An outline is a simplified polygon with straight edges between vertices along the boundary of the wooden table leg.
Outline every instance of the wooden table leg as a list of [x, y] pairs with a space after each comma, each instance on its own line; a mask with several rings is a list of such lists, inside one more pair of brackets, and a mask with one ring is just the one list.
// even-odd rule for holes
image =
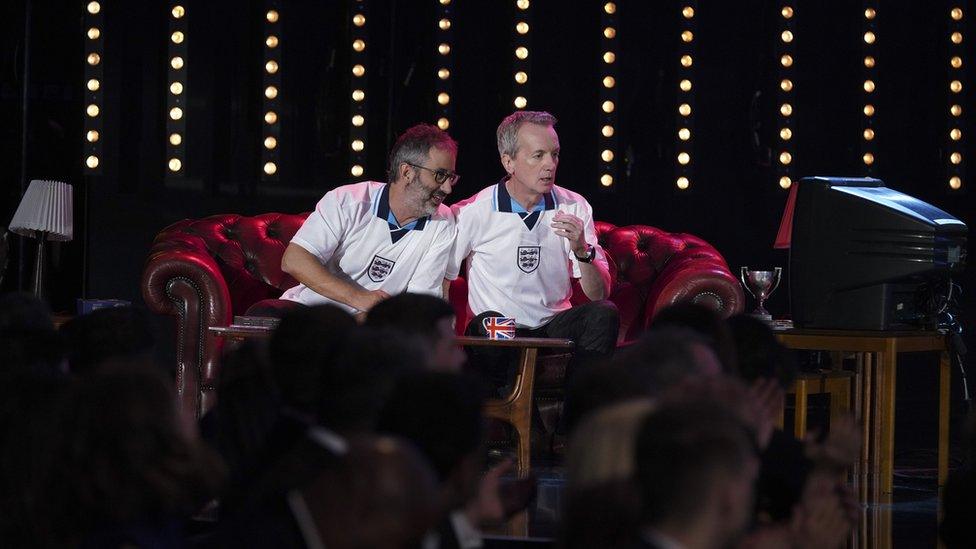
[[830, 373], [826, 373], [823, 382], [824, 392], [829, 394], [830, 402], [829, 406], [830, 412], [830, 426], [831, 428], [844, 417], [850, 415], [851, 409], [851, 402], [852, 379], [848, 376], [834, 376]]
[[794, 435], [796, 439], [802, 441], [806, 435], [807, 425], [808, 387], [808, 380], [803, 378], [797, 378], [795, 384], [796, 389], [795, 394], [794, 429]]
[[858, 427], [862, 428], [861, 448], [858, 456], [853, 466], [852, 475], [854, 492], [862, 502], [867, 494], [863, 494], [864, 478], [864, 470], [862, 459], [865, 454], [864, 449], [867, 441], [863, 437], [863, 420], [864, 416], [863, 407], [864, 353], [856, 353], [854, 369], [855, 373], [852, 390], [852, 410], [855, 423]]
[[529, 473], [531, 461], [530, 436], [531, 432], [531, 417], [537, 348], [523, 348], [520, 353], [519, 377], [516, 381], [516, 387], [513, 394], [511, 419], [518, 439], [517, 472], [519, 478], [525, 478]]
[[529, 535], [529, 522], [528, 511], [524, 510], [516, 514], [509, 519], [506, 530], [508, 535], [512, 537], [527, 538]]
[[893, 515], [891, 495], [886, 495], [874, 504], [876, 521], [876, 537], [875, 535], [873, 546], [879, 549], [891, 549], [893, 541], [892, 534], [892, 521]]
[[861, 501], [867, 501], [869, 496], [869, 488], [875, 484], [875, 478], [872, 466], [871, 454], [873, 443], [872, 435], [873, 431], [874, 409], [872, 394], [874, 387], [874, 371], [871, 353], [860, 353], [863, 366], [862, 384], [863, 384], [861, 415], [862, 443], [861, 452], [859, 463], [861, 475]]
[[536, 361], [538, 352], [537, 348], [523, 347], [520, 351], [518, 368], [511, 393], [501, 399], [491, 399], [485, 405], [484, 410], [486, 417], [494, 418], [505, 422], [512, 426], [515, 433], [517, 448], [516, 468], [518, 476], [523, 479], [529, 473], [531, 462], [530, 436], [531, 430], [531, 418]]
[[940, 355], [939, 396], [938, 456], [938, 486], [940, 490], [944, 487], [948, 473], [949, 461], [949, 427], [950, 403], [951, 358], [948, 351], [943, 351]]
[[881, 435], [882, 414], [884, 394], [883, 385], [883, 353], [872, 353], [872, 368], [871, 423], [869, 443], [869, 464], [871, 483], [871, 501], [875, 502], [879, 500], [881, 496]]
[[890, 339], [886, 342], [880, 369], [882, 377], [881, 393], [882, 408], [880, 436], [880, 460], [881, 488], [884, 495], [891, 495], [893, 487], [895, 410], [897, 354], [897, 347], [894, 339]]

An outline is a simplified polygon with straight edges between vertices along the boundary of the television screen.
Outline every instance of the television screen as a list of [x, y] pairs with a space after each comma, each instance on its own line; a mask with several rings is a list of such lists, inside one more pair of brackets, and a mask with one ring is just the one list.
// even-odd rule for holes
[[938, 293], [948, 291], [950, 276], [964, 269], [966, 256], [967, 226], [955, 217], [927, 203], [884, 186], [880, 180], [867, 178], [810, 177], [800, 180], [793, 212], [789, 269], [791, 306], [794, 326], [804, 328], [882, 330], [915, 329], [932, 326], [936, 312], [932, 304], [939, 301]]

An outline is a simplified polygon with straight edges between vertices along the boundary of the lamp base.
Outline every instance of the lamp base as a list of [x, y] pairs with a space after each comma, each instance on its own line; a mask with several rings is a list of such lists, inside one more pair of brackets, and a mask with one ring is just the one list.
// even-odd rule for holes
[[47, 241], [43, 232], [38, 232], [36, 236], [38, 244], [32, 281], [32, 292], [37, 299], [43, 302], [47, 301], [45, 278], [46, 253]]

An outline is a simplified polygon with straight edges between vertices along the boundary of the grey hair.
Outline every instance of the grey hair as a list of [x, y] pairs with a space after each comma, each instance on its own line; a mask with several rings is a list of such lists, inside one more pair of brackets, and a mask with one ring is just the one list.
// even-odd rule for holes
[[455, 154], [458, 149], [458, 144], [448, 133], [430, 124], [419, 124], [410, 128], [398, 137], [390, 153], [387, 174], [388, 182], [392, 184], [396, 179], [399, 166], [404, 163], [422, 165], [429, 159], [429, 150], [434, 147], [453, 151]]
[[517, 135], [519, 130], [524, 124], [529, 123], [544, 126], [553, 126], [557, 123], [557, 119], [550, 113], [543, 111], [516, 111], [505, 118], [498, 126], [496, 133], [498, 151], [500, 155], [508, 155], [514, 158], [517, 152]]

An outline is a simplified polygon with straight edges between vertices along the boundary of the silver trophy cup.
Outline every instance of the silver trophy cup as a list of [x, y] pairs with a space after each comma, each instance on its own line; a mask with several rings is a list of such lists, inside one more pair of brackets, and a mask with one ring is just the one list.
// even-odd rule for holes
[[764, 307], [764, 303], [769, 296], [775, 291], [779, 284], [781, 279], [782, 267], [775, 267], [773, 271], [751, 270], [746, 266], [742, 266], [740, 274], [742, 283], [747, 292], [755, 298], [758, 303], [757, 307], [750, 315], [768, 322], [772, 320], [772, 316]]

